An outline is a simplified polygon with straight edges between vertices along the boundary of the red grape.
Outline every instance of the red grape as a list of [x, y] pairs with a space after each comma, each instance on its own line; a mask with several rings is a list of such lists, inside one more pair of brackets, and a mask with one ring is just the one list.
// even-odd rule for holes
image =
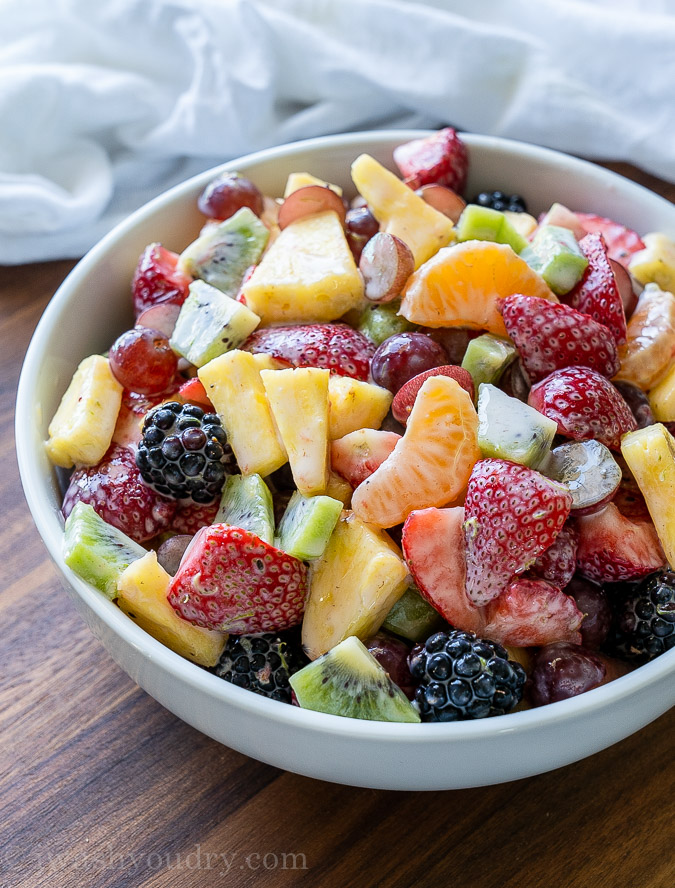
[[565, 593], [571, 595], [575, 600], [579, 609], [584, 615], [580, 630], [583, 645], [589, 649], [599, 649], [605, 641], [610, 629], [612, 618], [612, 612], [607, 595], [601, 586], [581, 577], [574, 577], [565, 589]]
[[449, 364], [448, 356], [444, 348], [424, 333], [404, 332], [389, 337], [377, 348], [371, 362], [371, 372], [374, 382], [395, 394], [410, 379], [426, 370]]
[[414, 697], [415, 684], [408, 666], [408, 656], [410, 652], [410, 646], [403, 641], [385, 632], [381, 631], [366, 641], [365, 645], [371, 654], [376, 659], [389, 675], [391, 679], [406, 695], [410, 699]]
[[331, 210], [336, 213], [342, 225], [344, 223], [346, 212], [342, 198], [335, 193], [330, 187], [318, 185], [310, 185], [299, 188], [287, 196], [279, 208], [278, 221], [279, 228], [283, 229], [294, 222], [306, 216]]
[[536, 655], [529, 693], [530, 699], [535, 706], [539, 706], [573, 697], [602, 685], [626, 673], [629, 669], [625, 664], [578, 645], [557, 642], [540, 648]]
[[193, 538], [191, 534], [178, 534], [162, 542], [157, 551], [157, 560], [166, 572], [172, 576], [176, 574], [182, 558], [188, 546]]
[[122, 334], [115, 342], [109, 352], [110, 368], [117, 379], [127, 390], [147, 395], [158, 394], [166, 390], [173, 381], [177, 370], [177, 358], [164, 334], [150, 328], [138, 326]]
[[259, 217], [263, 211], [263, 195], [255, 185], [248, 179], [233, 172], [226, 172], [208, 184], [198, 199], [199, 210], [208, 217], [220, 220], [226, 220], [243, 207], [248, 207]]
[[345, 219], [345, 223], [346, 237], [355, 259], [358, 263], [362, 251], [365, 245], [373, 236], [379, 232], [379, 224], [366, 205], [358, 208], [353, 208], [347, 211]]
[[414, 271], [414, 257], [409, 247], [399, 237], [383, 232], [378, 232], [366, 244], [360, 256], [359, 267], [364, 280], [364, 294], [369, 301], [380, 303], [388, 303], [399, 297], [408, 279]]

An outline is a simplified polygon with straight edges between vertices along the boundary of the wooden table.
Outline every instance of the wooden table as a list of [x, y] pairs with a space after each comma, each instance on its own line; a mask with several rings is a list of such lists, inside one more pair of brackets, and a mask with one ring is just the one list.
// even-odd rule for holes
[[[40, 314], [73, 263], [64, 261], [0, 269], [1, 342], [0, 413], [2, 530], [0, 552], [5, 577], [0, 598], [2, 666], [0, 693], [0, 887], [105, 888], [320, 885], [325, 886], [454, 886], [460, 888], [670, 888], [675, 885], [675, 767], [673, 760], [674, 710], [634, 736], [589, 759], [552, 773], [504, 785], [463, 791], [407, 794], [342, 787], [278, 771], [217, 744], [177, 719], [144, 693], [116, 666], [76, 614], [59, 584], [24, 503], [13, 448], [13, 407], [21, 361]], [[615, 163], [614, 168], [675, 200], [675, 187]]]

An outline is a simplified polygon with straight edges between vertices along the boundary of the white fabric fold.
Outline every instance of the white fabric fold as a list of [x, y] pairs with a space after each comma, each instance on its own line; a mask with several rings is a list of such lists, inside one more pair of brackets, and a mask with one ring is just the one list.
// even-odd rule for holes
[[323, 134], [381, 127], [454, 125], [462, 129], [525, 140], [585, 156], [629, 161], [667, 179], [675, 180], [675, 18], [668, 13], [671, 0], [509, 0], [417, 0], [100, 0], [0, 0], [0, 264], [79, 256], [118, 221], [158, 192], [209, 166], [264, 147]]

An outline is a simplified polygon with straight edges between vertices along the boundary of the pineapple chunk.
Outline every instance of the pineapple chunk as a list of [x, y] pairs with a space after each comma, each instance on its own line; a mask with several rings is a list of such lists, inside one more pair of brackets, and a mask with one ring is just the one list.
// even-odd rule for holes
[[654, 387], [668, 370], [675, 353], [675, 296], [652, 283], [645, 286], [637, 305], [627, 325], [627, 343], [619, 348], [620, 369], [615, 378], [633, 383], [645, 391]]
[[202, 628], [187, 622], [179, 617], [167, 600], [167, 593], [172, 577], [158, 564], [156, 552], [150, 550], [146, 555], [129, 565], [118, 578], [117, 591], [119, 608], [143, 629], [163, 644], [180, 655], [202, 666], [213, 667], [218, 663], [227, 641], [227, 634]]
[[369, 155], [361, 154], [351, 166], [352, 178], [359, 192], [364, 198], [384, 231], [400, 238], [409, 246], [414, 256], [416, 269], [456, 238], [451, 220], [428, 204], [395, 175]]
[[343, 193], [342, 187], [329, 183], [306, 172], [296, 172], [290, 174], [287, 181], [284, 192], [284, 199], [292, 193], [300, 188], [312, 185], [317, 185], [329, 188], [341, 197]]
[[322, 557], [315, 562], [311, 572], [309, 594], [302, 629], [302, 643], [309, 657], [314, 660], [351, 635], [364, 640], [376, 632], [393, 606], [403, 594], [409, 584], [408, 572], [400, 551], [387, 534], [362, 521], [351, 512], [343, 512]]
[[101, 460], [111, 443], [120, 407], [123, 388], [114, 376], [107, 359], [99, 355], [92, 355], [81, 362], [74, 375], [49, 426], [46, 447], [49, 457], [54, 464], [68, 469], [75, 464], [93, 466]]
[[335, 212], [329, 210], [301, 218], [284, 228], [242, 289], [248, 307], [262, 318], [262, 325], [278, 322], [306, 322], [335, 320], [359, 304], [363, 297], [363, 283], [346, 240], [343, 228]]
[[650, 404], [654, 417], [657, 422], [671, 422], [675, 421], [675, 363], [673, 363], [666, 374], [655, 387], [650, 390], [648, 395]]
[[387, 414], [393, 398], [392, 393], [382, 387], [348, 377], [331, 375], [329, 382], [329, 402], [330, 406], [329, 423], [329, 439], [336, 440], [351, 432], [361, 428], [369, 428], [378, 429]]
[[675, 567], [675, 499], [672, 494], [675, 489], [675, 439], [662, 424], [655, 424], [628, 434], [623, 437], [621, 447], [622, 454], [644, 497], [663, 549], [671, 567]]
[[326, 369], [312, 368], [293, 368], [282, 370], [262, 370], [260, 374], [278, 430], [287, 453], [295, 483], [299, 491], [307, 497], [323, 493], [326, 489], [328, 481], [328, 388], [330, 372]]
[[339, 475], [333, 471], [329, 471], [328, 480], [324, 493], [334, 499], [340, 500], [345, 508], [349, 508], [353, 491], [351, 485]]
[[675, 240], [662, 233], [655, 232], [646, 235], [643, 239], [646, 248], [634, 254], [631, 258], [629, 264], [629, 269], [632, 275], [640, 282], [644, 284], [655, 282], [661, 289], [675, 293]]
[[527, 239], [535, 231], [538, 226], [537, 219], [531, 215], [525, 212], [517, 212], [506, 210], [502, 212], [504, 216], [518, 234]]
[[199, 369], [198, 374], [216, 411], [220, 417], [242, 474], [246, 475], [255, 474], [266, 476], [285, 464], [287, 456], [278, 432], [261, 378], [260, 370], [274, 364], [274, 359], [266, 355], [255, 355], [239, 350], [233, 350], [211, 361]]

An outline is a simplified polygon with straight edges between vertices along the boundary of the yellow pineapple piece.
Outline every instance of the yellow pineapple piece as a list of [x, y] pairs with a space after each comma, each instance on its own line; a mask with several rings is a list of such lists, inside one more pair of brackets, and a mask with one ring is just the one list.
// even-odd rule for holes
[[673, 363], [664, 377], [660, 380], [658, 384], [649, 391], [648, 396], [653, 415], [657, 422], [671, 422], [675, 421], [675, 363]]
[[167, 600], [167, 593], [172, 577], [158, 564], [156, 552], [150, 550], [145, 556], [135, 561], [124, 570], [118, 579], [117, 588], [117, 603], [122, 610], [143, 629], [163, 644], [180, 655], [202, 666], [211, 667], [217, 665], [227, 640], [227, 634], [198, 627], [184, 620], [178, 616]]
[[535, 230], [538, 226], [537, 219], [531, 215], [525, 212], [517, 212], [505, 210], [503, 214], [512, 227], [523, 237], [527, 239]]
[[455, 239], [454, 227], [451, 220], [428, 204], [400, 179], [368, 154], [362, 154], [353, 162], [351, 170], [352, 178], [359, 192], [364, 198], [384, 231], [400, 238], [409, 246], [414, 256], [416, 269], [441, 249]]
[[644, 236], [643, 240], [646, 248], [632, 255], [629, 264], [629, 269], [632, 275], [640, 282], [644, 284], [655, 282], [661, 289], [675, 293], [675, 240], [660, 232], [654, 232]]
[[675, 353], [675, 296], [652, 283], [647, 284], [627, 325], [627, 343], [619, 348], [620, 369], [615, 379], [631, 382], [646, 391], [652, 388], [668, 370]]
[[622, 440], [621, 451], [643, 495], [663, 549], [671, 567], [675, 567], [675, 498], [672, 493], [675, 489], [675, 439], [662, 424], [655, 424], [625, 435]]
[[325, 653], [347, 637], [355, 635], [363, 641], [377, 631], [393, 606], [403, 594], [409, 584], [408, 572], [400, 551], [387, 534], [365, 523], [352, 513], [344, 511], [322, 557], [313, 564], [310, 576], [310, 589], [302, 627], [302, 643], [311, 660]]
[[261, 370], [277, 364], [269, 355], [255, 355], [239, 350], [232, 350], [211, 361], [199, 369], [198, 374], [217, 413], [220, 417], [240, 469], [243, 475], [258, 474], [265, 476], [284, 465], [287, 460], [287, 455], [277, 429], [261, 377]]
[[330, 405], [329, 424], [329, 439], [336, 440], [351, 432], [361, 428], [369, 428], [378, 429], [388, 412], [393, 398], [392, 393], [382, 387], [348, 377], [331, 375], [329, 381], [329, 401]]
[[345, 508], [349, 508], [353, 491], [351, 485], [339, 475], [333, 471], [329, 471], [325, 494], [335, 499], [340, 500]]
[[330, 373], [327, 369], [311, 368], [292, 368], [281, 370], [262, 370], [260, 374], [279, 433], [288, 457], [295, 483], [299, 491], [306, 496], [318, 495], [325, 492], [328, 481], [328, 382]]
[[287, 181], [284, 192], [284, 199], [292, 193], [300, 188], [312, 185], [316, 185], [330, 188], [332, 190], [341, 197], [343, 193], [342, 187], [327, 182], [307, 172], [296, 172], [290, 174]]
[[49, 426], [46, 447], [50, 459], [56, 465], [70, 469], [74, 464], [92, 466], [99, 462], [110, 445], [120, 409], [123, 386], [114, 377], [107, 359], [99, 355], [92, 355], [81, 362], [74, 375]]
[[343, 228], [335, 212], [329, 210], [301, 218], [284, 228], [242, 289], [248, 307], [262, 318], [262, 323], [329, 321], [337, 319], [360, 303], [363, 297], [363, 282], [345, 237]]

